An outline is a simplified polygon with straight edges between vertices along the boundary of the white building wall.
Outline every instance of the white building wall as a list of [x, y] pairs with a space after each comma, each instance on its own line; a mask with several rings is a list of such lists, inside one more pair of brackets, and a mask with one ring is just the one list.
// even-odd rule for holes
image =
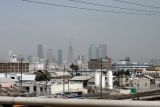
[[[101, 85], [101, 73], [100, 72], [96, 72], [95, 75], [95, 85], [96, 87], [100, 87]], [[105, 88], [106, 86], [105, 75], [102, 75], [102, 88]]]
[[150, 79], [144, 78], [136, 78], [134, 79], [133, 80], [133, 87], [134, 87], [138, 90], [145, 90], [150, 89]]
[[[85, 88], [84, 90], [83, 85], [82, 83], [69, 83], [69, 92], [81, 91], [85, 92]], [[54, 94], [63, 92], [63, 84], [52, 84], [51, 87], [51, 94]], [[68, 92], [68, 84], [65, 84], [64, 87], [65, 87], [64, 90], [66, 92]]]
[[111, 70], [109, 70], [108, 73], [108, 89], [112, 90], [113, 88], [113, 75]]

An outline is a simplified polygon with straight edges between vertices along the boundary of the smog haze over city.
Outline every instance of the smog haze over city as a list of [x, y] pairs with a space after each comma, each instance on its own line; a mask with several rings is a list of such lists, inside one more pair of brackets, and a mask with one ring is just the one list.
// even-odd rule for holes
[[[160, 8], [152, 7], [151, 6], [160, 6], [160, 0], [125, 0], [127, 1], [134, 2], [142, 4], [151, 5], [149, 6], [145, 6], [133, 5], [125, 3], [120, 2], [115, 0], [82, 0], [80, 1], [93, 2], [99, 4], [135, 9], [140, 10], [147, 10], [147, 12], [143, 11], [137, 11], [125, 10], [117, 8], [113, 8], [95, 5], [91, 5], [78, 2], [74, 2], [69, 0], [36, 0], [42, 2], [46, 2], [45, 4], [32, 2], [28, 2], [24, 0], [1, 0], [0, 3], [0, 47], [1, 51], [0, 54], [0, 58], [4, 58], [8, 57], [8, 52], [11, 48], [15, 54], [20, 54], [26, 56], [31, 55], [36, 56], [37, 48], [37, 44], [43, 44], [45, 51], [45, 55], [47, 49], [52, 48], [56, 56], [58, 48], [62, 48], [65, 54], [67, 54], [68, 48], [71, 40], [72, 47], [73, 46], [75, 55], [83, 54], [88, 58], [88, 48], [91, 43], [100, 44], [107, 44], [107, 54], [114, 60], [129, 57], [134, 60], [141, 61], [145, 61], [153, 58], [158, 60], [160, 57], [160, 52], [159, 48], [160, 44], [159, 39], [160, 41]], [[79, 7], [83, 7], [81, 9], [73, 8], [62, 6], [62, 5]], [[60, 4], [59, 6], [51, 5], [47, 4], [47, 3], [54, 4]], [[83, 8], [98, 9], [96, 10], [92, 10], [82, 9]], [[133, 13], [137, 14], [125, 14], [122, 12]], [[98, 10], [106, 10], [104, 11], [97, 11]], [[106, 12], [111, 11], [113, 12]]]

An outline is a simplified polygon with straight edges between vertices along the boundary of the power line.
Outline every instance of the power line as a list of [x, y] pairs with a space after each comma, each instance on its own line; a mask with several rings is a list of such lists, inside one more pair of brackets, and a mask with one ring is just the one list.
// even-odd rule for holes
[[147, 10], [143, 10], [131, 8], [119, 7], [118, 6], [106, 5], [95, 3], [88, 2], [76, 0], [69, 0], [69, 1], [81, 3], [86, 4], [99, 6], [106, 7], [114, 8], [119, 9], [125, 10], [129, 10], [132, 11], [130, 10], [134, 11], [147, 12], [149, 12], [160, 13], [160, 11]]
[[124, 3], [129, 4], [140, 6], [153, 8], [160, 8], [160, 7], [156, 6], [143, 4], [132, 2], [130, 2], [122, 0], [114, 0], [116, 1]]
[[155, 15], [157, 14], [152, 14], [138, 13], [125, 12], [121, 11], [111, 11], [113, 10], [110, 11], [98, 9], [88, 8], [73, 6], [65, 5], [52, 3], [44, 2], [37, 1], [31, 0], [20, 0], [22, 1], [34, 3], [48, 5], [60, 7], [70, 8], [74, 9], [72, 8], [82, 10], [92, 11], [101, 12], [115, 13], [124, 14], [128, 14], [141, 15]]

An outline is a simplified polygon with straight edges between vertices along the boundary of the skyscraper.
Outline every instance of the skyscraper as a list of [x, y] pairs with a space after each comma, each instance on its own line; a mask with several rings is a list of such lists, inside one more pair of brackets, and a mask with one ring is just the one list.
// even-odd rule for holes
[[107, 57], [107, 45], [105, 44], [99, 44], [99, 46], [97, 48], [97, 58], [103, 58]]
[[68, 64], [74, 63], [74, 54], [72, 45], [70, 44], [68, 52]]
[[53, 50], [52, 49], [48, 49], [47, 53], [47, 57], [48, 63], [55, 63], [55, 59], [53, 54]]
[[39, 57], [39, 59], [43, 59], [44, 58], [43, 51], [43, 45], [41, 44], [39, 44], [37, 50], [37, 57]]
[[62, 53], [62, 49], [59, 49], [58, 52], [58, 65], [62, 65], [63, 63], [63, 58]]
[[97, 53], [96, 49], [97, 51], [96, 46], [95, 44], [90, 44], [89, 51], [89, 59], [97, 59], [96, 53]]

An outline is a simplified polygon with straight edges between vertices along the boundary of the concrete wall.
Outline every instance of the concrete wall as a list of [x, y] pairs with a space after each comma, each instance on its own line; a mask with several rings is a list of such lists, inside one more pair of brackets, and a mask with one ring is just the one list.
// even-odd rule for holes
[[[46, 85], [46, 82], [35, 82], [37, 83], [33, 82], [25, 82], [24, 81], [23, 86], [26, 90], [28, 88], [29, 89], [28, 93], [31, 94], [31, 93], [36, 95], [37, 96], [41, 96], [50, 95], [51, 93], [51, 86], [50, 85]], [[35, 89], [33, 88], [36, 87]]]
[[[69, 92], [81, 91], [85, 92], [85, 89], [83, 87], [83, 83], [80, 82], [78, 83], [79, 82], [75, 83], [70, 82], [69, 85]], [[63, 84], [52, 84], [51, 87], [51, 94], [54, 94], [63, 92]], [[67, 92], [68, 92], [68, 84], [64, 84], [64, 91]]]
[[123, 78], [119, 78], [119, 86], [123, 86], [121, 87], [126, 86], [126, 78], [122, 77]]
[[133, 87], [134, 87], [138, 90], [145, 90], [150, 89], [150, 79], [148, 79], [143, 77], [141, 78], [134, 78], [133, 81]]

